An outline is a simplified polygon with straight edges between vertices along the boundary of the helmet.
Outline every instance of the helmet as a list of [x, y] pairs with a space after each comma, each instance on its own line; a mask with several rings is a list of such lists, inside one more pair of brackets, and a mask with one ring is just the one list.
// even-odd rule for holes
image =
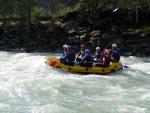
[[85, 49], [86, 47], [83, 43], [81, 46], [82, 49]]
[[112, 47], [117, 47], [117, 45], [116, 44], [112, 44]]
[[100, 49], [100, 47], [96, 47], [96, 51], [98, 49]]
[[67, 44], [65, 44], [64, 43], [63, 48], [66, 48], [67, 46]]
[[91, 52], [89, 51], [91, 50], [87, 49], [86, 48], [85, 53], [89, 53], [88, 54]]
[[68, 45], [67, 44], [66, 49], [71, 49], [71, 47], [72, 46]]
[[105, 53], [109, 54], [109, 50], [107, 49], [106, 48]]

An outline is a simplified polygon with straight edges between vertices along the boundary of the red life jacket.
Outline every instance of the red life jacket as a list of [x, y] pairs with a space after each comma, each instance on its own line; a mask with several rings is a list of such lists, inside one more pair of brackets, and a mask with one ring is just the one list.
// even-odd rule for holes
[[71, 51], [71, 55], [69, 59], [70, 60], [74, 61], [76, 56], [76, 54], [72, 49]]
[[109, 54], [108, 54], [104, 56], [105, 59], [104, 64], [107, 66], [111, 65], [110, 64], [110, 58], [111, 58]]

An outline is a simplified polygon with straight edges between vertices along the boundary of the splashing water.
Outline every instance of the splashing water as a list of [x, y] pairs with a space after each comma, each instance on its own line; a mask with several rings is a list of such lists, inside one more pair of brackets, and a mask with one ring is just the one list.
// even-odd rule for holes
[[0, 72], [0, 113], [149, 113], [150, 111], [150, 67], [150, 58], [148, 57], [143, 58], [135, 57], [121, 57], [121, 62], [125, 65], [129, 67], [107, 75], [99, 75], [91, 74], [87, 75], [72, 73], [53, 68], [45, 64], [44, 61], [45, 56], [52, 55], [58, 58], [62, 55], [59, 53], [24, 53], [4, 52], [0, 52], [0, 65], [1, 63]]

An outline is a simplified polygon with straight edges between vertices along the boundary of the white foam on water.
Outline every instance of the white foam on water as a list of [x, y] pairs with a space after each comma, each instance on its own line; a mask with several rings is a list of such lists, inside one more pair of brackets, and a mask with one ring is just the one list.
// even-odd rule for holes
[[150, 112], [150, 106], [149, 108], [150, 98], [150, 91], [149, 93], [150, 85], [150, 73], [149, 69], [150, 63], [149, 57], [145, 58], [133, 57], [121, 57], [121, 62], [125, 65], [129, 66], [129, 68], [123, 69], [113, 73], [106, 75], [100, 75], [92, 74], [86, 75], [67, 72], [62, 70], [53, 68], [44, 63], [44, 57], [50, 54], [58, 58], [62, 55], [59, 53], [22, 53], [4, 52], [0, 52], [0, 62], [1, 66], [0, 71], [0, 97], [1, 95], [0, 104], [0, 112], [4, 112], [19, 113], [21, 112], [26, 113], [85, 113], [121, 113], [119, 112], [125, 113], [129, 112], [136, 113], [146, 113]]

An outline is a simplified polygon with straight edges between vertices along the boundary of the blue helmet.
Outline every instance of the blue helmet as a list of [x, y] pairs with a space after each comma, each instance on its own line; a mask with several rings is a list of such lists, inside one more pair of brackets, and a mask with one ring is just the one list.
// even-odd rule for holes
[[91, 50], [87, 49], [86, 48], [85, 53], [89, 53], [88, 54], [91, 52], [89, 51]]
[[68, 45], [67, 44], [66, 49], [71, 49], [71, 47], [72, 46]]

